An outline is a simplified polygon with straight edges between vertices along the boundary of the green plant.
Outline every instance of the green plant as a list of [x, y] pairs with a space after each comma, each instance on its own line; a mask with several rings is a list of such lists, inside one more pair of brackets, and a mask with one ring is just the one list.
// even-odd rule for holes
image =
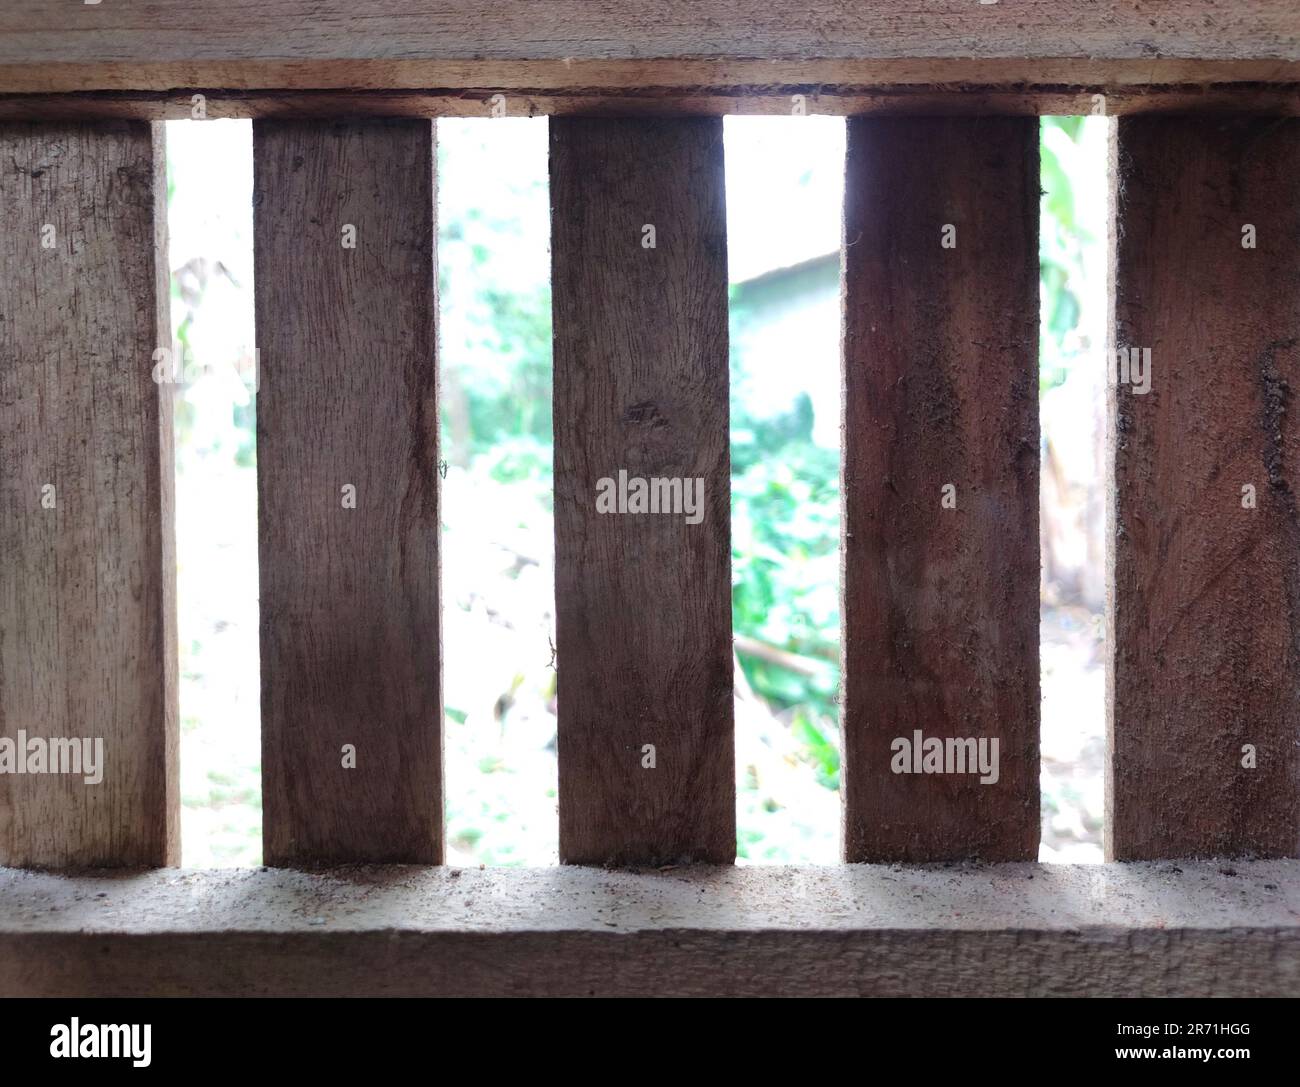
[[1082, 139], [1084, 117], [1042, 117], [1040, 132], [1040, 387], [1043, 391], [1064, 382], [1071, 361], [1064, 347], [1065, 336], [1078, 326], [1082, 310], [1078, 289], [1084, 277], [1083, 250], [1097, 241], [1077, 219], [1075, 185], [1076, 164], [1072, 153]]

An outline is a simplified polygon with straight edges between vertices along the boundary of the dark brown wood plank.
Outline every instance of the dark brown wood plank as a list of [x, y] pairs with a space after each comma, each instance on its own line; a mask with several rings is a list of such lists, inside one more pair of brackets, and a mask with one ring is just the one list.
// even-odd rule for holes
[[[1115, 341], [1120, 348], [1150, 350], [1149, 373], [1113, 374], [1110, 407], [1111, 440], [1109, 669], [1110, 749], [1106, 834], [1108, 856], [1123, 860], [1216, 854], [1294, 856], [1300, 851], [1300, 529], [1294, 488], [1300, 472], [1300, 438], [1292, 401], [1300, 381], [1300, 120], [1185, 118], [1128, 118], [1119, 123], [1116, 148]], [[1246, 225], [1254, 226], [1254, 248], [1244, 247]], [[1254, 748], [1254, 769], [1242, 764]]]
[[[699, 118], [672, 120], [560, 119], [551, 122], [557, 651], [559, 674], [559, 791], [561, 860], [574, 863], [730, 862], [736, 852], [730, 578], [730, 497], [726, 238], [721, 120]], [[599, 481], [617, 481], [622, 470], [630, 479], [681, 479], [683, 513], [597, 512]], [[695, 514], [684, 510], [688, 485], [699, 500]], [[655, 227], [655, 248], [643, 247], [646, 225]], [[643, 767], [645, 745], [653, 745], [655, 768]]]
[[431, 4], [423, 0], [313, 0], [224, 0], [219, 4], [177, 0], [110, 0], [94, 5], [33, 0], [7, 0], [0, 12], [0, 92], [298, 89], [452, 88], [517, 91], [625, 87], [661, 88], [908, 85], [1069, 87], [1299, 81], [1300, 45], [1294, 0], [1160, 0], [1105, 0], [1081, 5], [1041, 0], [981, 4], [971, 0], [930, 0], [920, 5], [892, 0], [818, 0], [816, 4], [784, 6], [761, 0], [491, 0], [479, 4]]
[[[1035, 859], [1039, 840], [1039, 714], [1037, 326], [1038, 135], [1036, 122], [1023, 118], [947, 119], [850, 119], [845, 199], [844, 346], [844, 847], [848, 861], [934, 861], [972, 857], [994, 860]], [[894, 745], [901, 738], [914, 749], [918, 730], [922, 740], [974, 739], [991, 768], [996, 740], [998, 773], [927, 773], [924, 760]], [[955, 248], [943, 247], [945, 226], [955, 227]]]
[[179, 832], [171, 387], [153, 382], [153, 352], [170, 344], [162, 129], [139, 121], [91, 124], [0, 126], [0, 200], [6, 219], [0, 239], [0, 743], [13, 743], [8, 759], [32, 758], [53, 739], [77, 738], [102, 775], [68, 774], [0, 772], [0, 865], [134, 866], [179, 864]]
[[[438, 864], [442, 856], [441, 737], [434, 133], [428, 120], [381, 122], [258, 122], [254, 124], [256, 314], [261, 367], [257, 414], [262, 675], [264, 851], [267, 864], [379, 861]], [[344, 768], [344, 745], [355, 746], [355, 768]], [[346, 226], [355, 227], [355, 249], [343, 247]]]

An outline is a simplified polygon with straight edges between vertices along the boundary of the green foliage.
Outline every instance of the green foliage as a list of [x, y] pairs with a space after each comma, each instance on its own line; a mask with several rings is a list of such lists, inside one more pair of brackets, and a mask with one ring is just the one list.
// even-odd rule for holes
[[[737, 634], [798, 657], [798, 669], [742, 652], [737, 654], [747, 682], [781, 717], [788, 716], [802, 762], [811, 766], [820, 785], [833, 790], [839, 786], [839, 759], [836, 703], [839, 683], [839, 538], [838, 451], [814, 444], [812, 398], [803, 393], [789, 412], [764, 419], [747, 418], [738, 404], [733, 406], [732, 457], [733, 626]], [[742, 854], [749, 855], [742, 838]]]
[[[481, 183], [476, 189], [451, 188], [441, 205], [439, 291], [443, 301], [442, 354], [442, 410], [448, 461], [464, 465], [477, 456], [494, 453], [499, 444], [527, 438], [542, 447], [551, 443], [551, 302], [548, 282], [519, 273], [522, 258], [544, 253], [535, 237], [535, 217], [546, 213], [545, 181], [525, 170], [518, 178], [501, 175], [483, 152], [493, 144], [467, 142], [462, 136], [439, 144], [440, 176], [448, 179], [456, 168], [481, 172]], [[446, 159], [453, 145], [467, 158], [450, 168]], [[549, 479], [549, 455], [545, 478]]]
[[806, 755], [806, 761], [812, 762], [818, 783], [824, 787], [833, 790], [839, 790], [840, 751], [837, 733], [819, 726], [807, 713], [796, 711], [792, 722], [795, 733], [803, 745]]
[[[732, 409], [733, 619], [736, 634], [770, 649], [768, 654], [739, 653], [745, 680], [789, 729], [802, 758], [825, 789], [839, 789], [838, 698], [839, 681], [839, 451], [813, 442], [813, 400], [804, 393], [785, 413], [751, 418], [738, 403]], [[521, 519], [551, 509], [551, 303], [549, 286], [512, 276], [511, 255], [526, 249], [525, 215], [545, 214], [544, 179], [520, 179], [488, 171], [482, 178], [509, 198], [473, 192], [474, 207], [456, 203], [442, 218], [440, 290], [445, 300], [442, 353], [443, 457], [456, 464], [486, 463], [490, 478], [536, 500], [519, 502]], [[1096, 242], [1078, 223], [1074, 182], [1084, 119], [1051, 117], [1042, 119], [1040, 260], [1041, 278], [1041, 388], [1061, 383], [1071, 360], [1062, 343], [1080, 320], [1084, 249]], [[234, 409], [241, 440], [235, 457], [242, 466], [253, 463], [254, 409], [251, 405]], [[193, 408], [182, 401], [177, 407], [179, 432], [188, 434]], [[763, 836], [742, 827], [742, 856]], [[468, 852], [482, 831], [466, 829], [462, 845]], [[743, 374], [744, 359], [732, 358], [733, 380]], [[182, 347], [187, 346], [188, 319], [178, 329]], [[464, 720], [464, 711], [451, 709], [452, 721]], [[501, 766], [479, 767], [496, 774]]]
[[819, 716], [834, 718], [838, 671], [838, 558], [839, 540], [838, 451], [817, 446], [812, 440], [812, 404], [805, 393], [789, 413], [762, 420], [744, 418], [733, 406], [733, 623], [737, 633], [806, 659], [811, 675], [742, 653], [740, 658], [748, 683], [776, 709], [807, 705]]
[[1082, 308], [1077, 291], [1084, 274], [1082, 261], [1084, 248], [1096, 242], [1078, 220], [1072, 172], [1075, 162], [1065, 154], [1079, 144], [1083, 134], [1084, 117], [1044, 117], [1041, 124], [1040, 155], [1041, 190], [1040, 217], [1040, 387], [1043, 391], [1065, 381], [1069, 361], [1062, 348], [1063, 337], [1077, 326]]
[[[551, 390], [551, 330], [549, 289], [525, 295], [485, 285], [478, 295], [473, 321], [477, 335], [448, 363], [456, 368], [444, 380], [443, 418], [454, 437], [458, 433], [450, 415], [458, 409], [457, 398], [463, 398], [469, 442], [467, 449], [457, 450], [459, 459], [492, 452], [500, 442], [527, 437], [540, 444], [550, 444], [552, 431]], [[470, 246], [476, 268], [488, 279], [488, 258], [481, 246]], [[454, 237], [457, 225], [453, 223], [448, 233]]]
[[[804, 395], [789, 412], [766, 418], [749, 418], [733, 404], [733, 620], [736, 633], [801, 657], [798, 670], [741, 653], [741, 663], [750, 686], [789, 722], [804, 762], [812, 766], [819, 783], [833, 790], [840, 784], [836, 702], [839, 682], [838, 550], [839, 532], [838, 451], [813, 445], [813, 403]], [[1040, 274], [1041, 278], [1041, 388], [1061, 384], [1072, 360], [1063, 346], [1064, 337], [1077, 327], [1082, 307], [1077, 291], [1083, 280], [1083, 251], [1096, 240], [1078, 223], [1073, 178], [1077, 160], [1069, 154], [1082, 140], [1083, 117], [1049, 117], [1043, 119]], [[743, 360], [733, 359], [733, 377], [739, 377]]]

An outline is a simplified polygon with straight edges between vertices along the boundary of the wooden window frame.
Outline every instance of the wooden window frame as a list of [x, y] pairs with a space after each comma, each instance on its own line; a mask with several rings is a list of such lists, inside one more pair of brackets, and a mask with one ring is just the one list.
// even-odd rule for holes
[[[412, 867], [230, 871], [64, 872], [0, 869], [0, 994], [566, 994], [1257, 995], [1294, 993], [1300, 986], [1300, 860], [1196, 860], [1077, 866], [1028, 864], [774, 868], [471, 870]], [[47, 0], [9, 0], [0, 11], [0, 121], [189, 118], [200, 93], [209, 118], [489, 116], [499, 94], [507, 115], [788, 114], [799, 95], [808, 114], [989, 114], [1221, 112], [1300, 116], [1300, 22], [1293, 0], [1054, 3], [1050, 0], [941, 0], [900, 10], [889, 0], [844, 0], [802, 8], [756, 0], [611, 0], [504, 0], [431, 10], [417, 0], [376, 0], [362, 16], [353, 0], [320, 0], [308, 25], [290, 0], [256, 0], [235, 17], [229, 3], [169, 0], [73, 5]]]

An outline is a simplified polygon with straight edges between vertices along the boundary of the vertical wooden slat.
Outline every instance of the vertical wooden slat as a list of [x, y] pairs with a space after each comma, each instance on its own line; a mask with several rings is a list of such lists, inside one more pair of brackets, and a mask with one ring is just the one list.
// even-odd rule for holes
[[[843, 641], [844, 850], [848, 861], [934, 861], [972, 857], [994, 860], [1036, 859], [1039, 837], [1037, 293], [1038, 135], [1035, 119], [856, 118], [848, 120], [844, 280], [844, 551]], [[926, 740], [944, 740], [945, 770], [963, 769], [946, 741], [974, 739], [990, 765], [997, 740], [997, 782], [983, 783], [981, 773], [895, 773], [925, 767]]]
[[[0, 203], [6, 220], [0, 238], [0, 739], [13, 742], [0, 761], [0, 864], [126, 866], [179, 864], [171, 386], [155, 384], [153, 352], [170, 344], [162, 128], [142, 123], [0, 125]], [[100, 742], [102, 782], [87, 785], [86, 774], [19, 773], [52, 738], [81, 738], [92, 759]]]
[[[559, 791], [561, 859], [567, 863], [731, 862], [736, 853], [730, 579], [727, 286], [721, 119], [638, 120], [573, 118], [551, 120], [557, 656], [559, 673]], [[703, 492], [697, 524], [684, 513], [598, 512], [597, 494], [601, 479], [617, 481], [622, 470], [628, 478], [699, 480]]]
[[1150, 353], [1149, 374], [1112, 365], [1109, 660], [1110, 748], [1106, 826], [1107, 854], [1121, 860], [1217, 854], [1293, 856], [1300, 852], [1300, 532], [1295, 489], [1300, 470], [1300, 439], [1292, 401], [1300, 381], [1300, 120], [1145, 116], [1120, 119], [1115, 143], [1114, 346]]
[[[441, 862], [442, 810], [434, 142], [432, 121], [267, 121], [254, 124], [256, 313], [261, 370], [257, 410], [265, 860], [273, 865], [313, 862]], [[355, 767], [344, 766], [349, 745], [355, 751]]]

